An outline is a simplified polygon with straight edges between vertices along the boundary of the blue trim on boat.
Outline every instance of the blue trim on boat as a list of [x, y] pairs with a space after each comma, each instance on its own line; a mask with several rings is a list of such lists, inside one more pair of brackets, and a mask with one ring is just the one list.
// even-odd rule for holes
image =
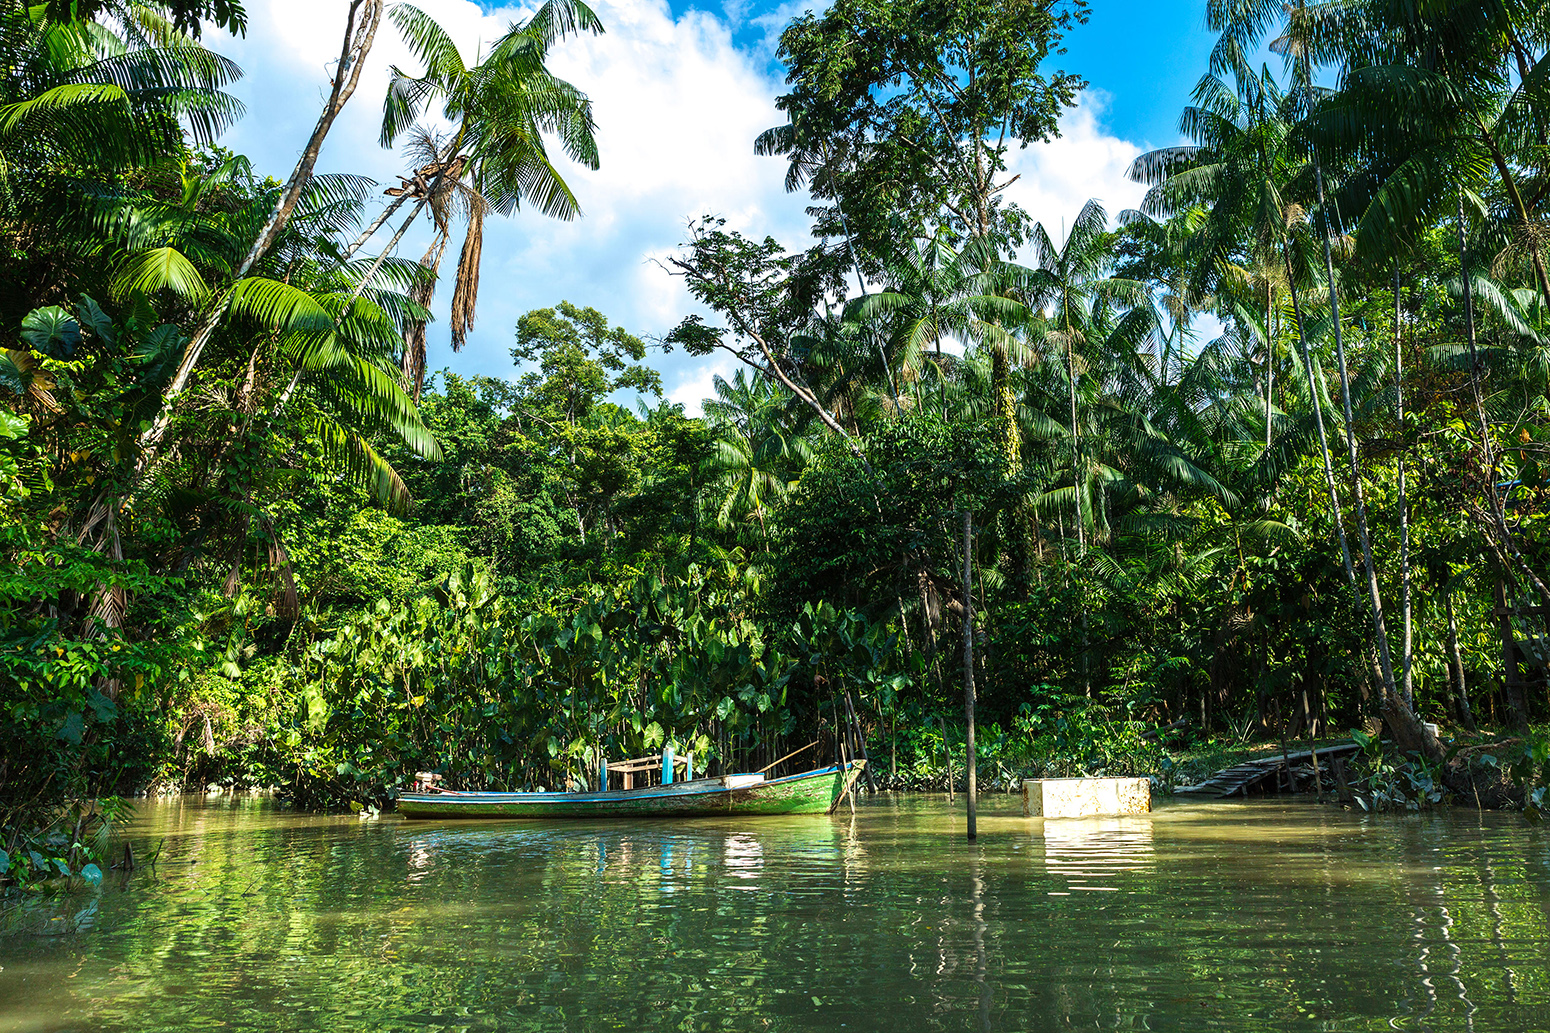
[[[602, 792], [571, 793], [563, 792], [502, 792], [490, 793], [459, 791], [447, 791], [431, 794], [406, 793], [400, 795], [399, 800], [430, 803], [452, 801], [468, 804], [499, 804], [520, 800], [526, 802], [600, 802], [622, 798], [637, 799], [655, 799], [731, 793], [734, 789], [724, 784], [719, 776], [660, 786]], [[842, 769], [838, 765], [766, 780], [737, 788], [752, 788], [837, 773]]]

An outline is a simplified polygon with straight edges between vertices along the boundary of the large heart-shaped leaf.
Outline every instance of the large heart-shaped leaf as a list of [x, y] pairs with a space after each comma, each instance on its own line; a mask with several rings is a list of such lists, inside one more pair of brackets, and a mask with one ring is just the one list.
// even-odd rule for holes
[[33, 350], [58, 359], [67, 359], [72, 355], [81, 338], [81, 327], [75, 318], [64, 309], [55, 305], [31, 311], [23, 320], [20, 336], [23, 343]]

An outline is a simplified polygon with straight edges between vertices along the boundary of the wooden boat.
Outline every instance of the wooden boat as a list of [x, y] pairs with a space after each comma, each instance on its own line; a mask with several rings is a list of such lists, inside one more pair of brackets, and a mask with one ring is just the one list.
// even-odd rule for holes
[[398, 800], [398, 813], [409, 819], [519, 818], [590, 819], [803, 814], [832, 812], [861, 773], [866, 761], [857, 758], [846, 767], [834, 766], [769, 780], [763, 774], [734, 774], [638, 788], [603, 792], [572, 792], [493, 793], [448, 791], [404, 794]]

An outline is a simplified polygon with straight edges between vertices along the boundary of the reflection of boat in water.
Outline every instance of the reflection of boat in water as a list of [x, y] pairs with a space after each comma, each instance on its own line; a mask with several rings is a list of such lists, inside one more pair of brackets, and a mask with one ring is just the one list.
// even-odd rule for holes
[[856, 759], [846, 766], [835, 766], [769, 780], [761, 774], [737, 774], [614, 791], [590, 792], [481, 793], [448, 791], [405, 794], [398, 799], [398, 812], [407, 818], [592, 818], [597, 819], [764, 815], [826, 813], [833, 810], [862, 771], [865, 761]]

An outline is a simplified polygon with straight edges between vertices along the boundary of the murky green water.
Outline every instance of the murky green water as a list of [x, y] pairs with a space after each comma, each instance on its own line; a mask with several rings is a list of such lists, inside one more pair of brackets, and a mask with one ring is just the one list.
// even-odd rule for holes
[[987, 799], [976, 846], [962, 841], [962, 817], [937, 798], [868, 801], [858, 815], [663, 824], [420, 824], [296, 815], [257, 800], [146, 803], [134, 831], [142, 847], [166, 840], [157, 869], [110, 877], [100, 893], [12, 913], [0, 925], [0, 1031], [300, 1030], [889, 1030], [1235, 1029], [1240, 1030], [1550, 1030], [1550, 835], [1513, 814], [1367, 818], [1302, 804], [1168, 805], [1147, 819], [1025, 822], [1009, 796]]

